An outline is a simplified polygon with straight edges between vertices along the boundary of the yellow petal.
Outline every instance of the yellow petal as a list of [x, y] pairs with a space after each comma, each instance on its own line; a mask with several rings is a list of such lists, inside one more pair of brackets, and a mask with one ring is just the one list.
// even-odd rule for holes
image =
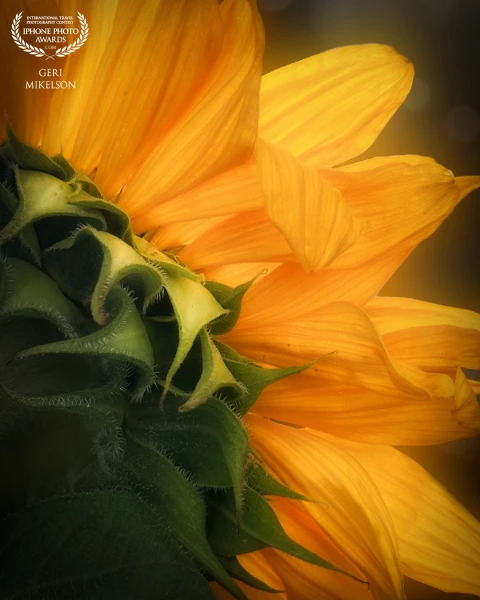
[[154, 206], [151, 210], [140, 213], [137, 218], [133, 219], [132, 225], [136, 231], [140, 232], [181, 221], [189, 221], [228, 215], [260, 209], [264, 205], [263, 194], [258, 173], [258, 168], [254, 161], [249, 161], [237, 167], [226, 171], [208, 180], [180, 195], [168, 201]]
[[[388, 280], [393, 270], [396, 260], [390, 256], [378, 258], [357, 268], [349, 269], [338, 269], [326, 268], [317, 273], [306, 273], [300, 265], [293, 263], [284, 264], [275, 269], [270, 268], [269, 274], [255, 282], [244, 299], [239, 323], [243, 324], [248, 321], [249, 325], [256, 323], [276, 322], [291, 318], [305, 317], [314, 313], [321, 306], [338, 301], [347, 301], [361, 306], [378, 293]], [[264, 262], [264, 269], [269, 265]], [[218, 270], [220, 277], [222, 271]]]
[[228, 218], [199, 237], [180, 254], [180, 258], [192, 268], [197, 269], [203, 269], [219, 265], [248, 262], [261, 262], [266, 261], [279, 262], [285, 259], [294, 261], [289, 244], [283, 235], [271, 223], [263, 209], [240, 214]]
[[[206, 63], [195, 93], [189, 92], [189, 106], [158, 141], [156, 147], [131, 178], [122, 195], [120, 204], [134, 217], [152, 208], [160, 199], [166, 200], [182, 193], [194, 186], [226, 169], [239, 165], [250, 157], [257, 132], [258, 108], [258, 92], [260, 81], [263, 52], [263, 27], [254, 3], [249, 0], [226, 0], [220, 4], [214, 2], [221, 17], [221, 45], [216, 59]], [[186, 58], [185, 66], [188, 70], [194, 49], [190, 47], [189, 36], [205, 38], [205, 31], [210, 32], [212, 25], [208, 20], [203, 26], [198, 24], [187, 34], [187, 42], [182, 48]], [[185, 0], [187, 15], [196, 6], [205, 3]], [[158, 57], [149, 48], [149, 55], [159, 64], [158, 69], [165, 69]], [[177, 77], [183, 80], [183, 70], [175, 66]], [[165, 38], [163, 24], [158, 24], [162, 34], [159, 38]], [[171, 9], [171, 1], [165, 2]]]
[[392, 516], [398, 539], [398, 543], [403, 573], [422, 582], [446, 591], [480, 595], [480, 523], [472, 516], [440, 485], [421, 467], [408, 457], [392, 448], [384, 447], [380, 448], [356, 443], [341, 441], [341, 447], [355, 457], [369, 473], [379, 490]]
[[159, 228], [149, 234], [149, 239], [150, 243], [160, 250], [171, 250], [177, 253], [180, 249], [193, 243], [196, 238], [200, 238], [205, 232], [209, 231], [225, 221], [225, 217], [217, 217], [208, 219], [201, 219], [193, 221], [175, 223]]
[[398, 397], [388, 396], [371, 390], [339, 383], [331, 385], [318, 378], [300, 374], [282, 380], [268, 387], [255, 403], [254, 412], [281, 421], [309, 427], [343, 438], [374, 444], [397, 445], [433, 445], [470, 437], [480, 432], [480, 409], [473, 390], [460, 370], [457, 376], [456, 394], [454, 398], [413, 398], [409, 396]]
[[370, 146], [409, 92], [413, 77], [413, 66], [390, 47], [374, 44], [337, 48], [292, 64], [265, 75], [262, 79], [260, 109], [260, 134], [265, 140], [276, 144], [315, 167], [327, 166], [341, 163], [360, 154]]
[[[307, 430], [300, 430], [280, 425], [258, 416], [249, 415], [247, 419], [253, 448], [259, 453], [267, 468], [285, 484], [315, 501], [302, 503], [304, 507], [332, 541], [359, 570], [369, 583], [373, 597], [377, 600], [391, 600], [405, 597], [397, 552], [395, 534], [390, 516], [378, 491], [366, 473], [351, 455], [337, 448], [332, 441], [312, 434]], [[343, 576], [339, 575], [338, 586], [343, 585]], [[318, 574], [319, 580], [324, 576], [320, 569]]]
[[[267, 262], [261, 263], [240, 263], [209, 268], [203, 271], [206, 280], [217, 281], [233, 287], [235, 287], [254, 278], [258, 281], [264, 276], [273, 271], [280, 266], [280, 263]], [[243, 302], [242, 304], [242, 312], [243, 310]]]
[[[288, 597], [297, 600], [311, 600], [318, 597], [324, 600], [372, 600], [373, 596], [368, 586], [347, 577], [339, 577], [337, 572], [326, 570], [319, 571], [317, 567], [275, 550], [263, 551], [277, 572], [282, 575], [284, 588], [287, 592]], [[270, 503], [287, 534], [293, 540], [336, 566], [361, 579], [363, 575], [358, 568], [335, 544], [321, 527], [299, 503], [276, 497], [271, 497]]]
[[358, 225], [340, 192], [320, 176], [318, 172], [312, 168], [305, 166], [289, 153], [274, 147], [259, 140], [256, 147], [256, 153], [265, 200], [265, 209], [272, 223], [283, 233], [297, 259], [307, 272], [317, 271], [331, 263], [335, 257], [352, 245], [358, 234]]
[[379, 297], [371, 300], [365, 308], [380, 333], [387, 348], [395, 358], [428, 370], [439, 370], [444, 368], [461, 366], [472, 369], [480, 369], [480, 315], [472, 311], [448, 307], [412, 299]]
[[403, 156], [372, 159], [335, 170], [323, 170], [322, 175], [340, 189], [353, 213], [360, 222], [361, 232], [355, 244], [338, 257], [332, 266], [348, 268], [359, 265], [376, 257], [390, 253], [401, 258], [432, 233], [453, 210], [460, 199], [460, 191], [451, 172], [431, 160], [418, 157]]
[[406, 252], [410, 252], [423, 240], [433, 233], [441, 223], [453, 210], [463, 195], [452, 173], [428, 158], [412, 156], [397, 156], [372, 159], [337, 169], [322, 171], [322, 175], [340, 189], [353, 213], [360, 222], [361, 232], [356, 242], [331, 265], [336, 268], [357, 266], [376, 257], [390, 253], [398, 258], [398, 267]]
[[[93, 3], [86, 0], [65, 0], [62, 4], [63, 14], [71, 15], [77, 20], [77, 11], [85, 15], [90, 27], [90, 34], [87, 42], [80, 50], [61, 59], [62, 79], [75, 82], [76, 86], [74, 90], [51, 89], [25, 90], [26, 82], [39, 79], [39, 60], [13, 46], [10, 30], [14, 16], [22, 11], [24, 25], [26, 15], [30, 13], [31, 6], [28, 2], [21, 0], [14, 5], [5, 3], [0, 4], [0, 55], [9, 57], [2, 66], [2, 77], [0, 83], [0, 112], [3, 118], [6, 113], [17, 135], [34, 146], [41, 146], [46, 153], [55, 154], [62, 150], [69, 158], [80, 126], [84, 125], [83, 118], [90, 95], [97, 82], [96, 72], [102, 64], [104, 52], [112, 33], [118, 0], [99, 0]], [[43, 3], [43, 11], [47, 14], [58, 14], [58, 3], [51, 0]], [[88, 163], [88, 153], [84, 157]], [[2, 125], [2, 136], [5, 129]]]
[[281, 322], [260, 324], [253, 326], [241, 323], [231, 332], [222, 337], [222, 341], [232, 346], [240, 353], [262, 363], [278, 366], [285, 366], [293, 364], [307, 364], [312, 361], [320, 360], [309, 369], [308, 373], [323, 380], [363, 387], [388, 395], [397, 396], [401, 395], [442, 397], [451, 398], [455, 392], [454, 383], [448, 375], [429, 373], [393, 360], [385, 348], [370, 319], [360, 308], [345, 302], [319, 307], [315, 313], [306, 318], [288, 319]]

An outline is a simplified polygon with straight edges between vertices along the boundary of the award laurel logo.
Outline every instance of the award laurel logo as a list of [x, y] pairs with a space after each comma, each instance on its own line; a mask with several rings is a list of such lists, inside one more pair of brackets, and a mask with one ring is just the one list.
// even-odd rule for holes
[[[14, 41], [17, 46], [24, 51], [33, 56], [52, 60], [66, 56], [80, 49], [88, 39], [89, 29], [88, 23], [83, 13], [77, 12], [77, 16], [80, 24], [80, 30], [77, 28], [66, 28], [65, 25], [74, 23], [69, 21], [70, 17], [31, 17], [27, 17], [27, 24], [32, 26], [23, 30], [24, 34], [35, 35], [40, 42], [52, 44], [67, 40], [66, 36], [72, 33], [79, 34], [75, 41], [56, 50], [54, 54], [47, 53], [46, 49], [55, 49], [55, 46], [48, 45], [44, 48], [36, 46], [27, 42], [22, 36], [20, 32], [20, 24], [22, 19], [23, 11], [16, 14], [11, 27], [11, 34]], [[39, 28], [34, 25], [39, 24], [54, 24], [58, 27]]]

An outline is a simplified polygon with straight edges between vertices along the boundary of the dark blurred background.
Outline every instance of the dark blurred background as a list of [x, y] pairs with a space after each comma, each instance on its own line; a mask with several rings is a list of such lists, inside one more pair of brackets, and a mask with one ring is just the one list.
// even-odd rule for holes
[[[337, 46], [373, 42], [388, 44], [414, 62], [416, 75], [411, 94], [372, 147], [361, 158], [394, 154], [418, 154], [431, 156], [458, 175], [480, 174], [480, 0], [258, 0], [266, 31], [265, 72]], [[480, 189], [463, 201], [449, 219], [427, 240], [420, 245], [387, 284], [381, 294], [409, 297], [480, 311], [479, 227], [480, 223]], [[480, 518], [480, 440], [475, 439], [427, 448], [401, 448], [425, 467], [455, 495], [470, 511]], [[446, 594], [407, 579], [408, 600], [468, 600], [474, 596]]]

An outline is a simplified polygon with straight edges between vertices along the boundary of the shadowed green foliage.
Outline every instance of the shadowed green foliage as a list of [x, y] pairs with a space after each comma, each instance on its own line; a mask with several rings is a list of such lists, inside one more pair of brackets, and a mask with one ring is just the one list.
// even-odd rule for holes
[[265, 386], [302, 368], [269, 370], [250, 363], [212, 338], [231, 329], [239, 315], [243, 296], [251, 283], [234, 288], [206, 281], [132, 233], [127, 215], [103, 198], [97, 187], [83, 172], [76, 173], [62, 155], [51, 158], [21, 142], [9, 128], [8, 139], [0, 148], [0, 452], [9, 459], [0, 461], [0, 565], [3, 600], [112, 600], [208, 600], [214, 597], [208, 582], [215, 579], [237, 599], [246, 599], [236, 580], [272, 593], [276, 592], [246, 572], [235, 555], [269, 545], [322, 567], [335, 568], [288, 539], [262, 494], [304, 499], [269, 476], [252, 458], [247, 434], [241, 419]]

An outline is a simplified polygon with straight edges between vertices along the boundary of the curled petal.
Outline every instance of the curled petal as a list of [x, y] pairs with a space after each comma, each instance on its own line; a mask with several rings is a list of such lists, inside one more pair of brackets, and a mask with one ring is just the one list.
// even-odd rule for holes
[[428, 370], [438, 370], [460, 366], [471, 369], [480, 369], [480, 315], [472, 311], [448, 307], [412, 299], [379, 297], [371, 300], [364, 308], [380, 332], [385, 345], [395, 358]]
[[297, 259], [307, 272], [316, 272], [332, 262], [334, 258], [352, 245], [358, 234], [358, 225], [340, 192], [320, 176], [317, 170], [304, 165], [289, 153], [258, 140], [256, 151], [257, 158], [265, 199], [265, 209], [271, 221], [284, 235]]
[[332, 266], [336, 268], [351, 268], [378, 257], [391, 254], [397, 258], [398, 267], [407, 253], [411, 252], [418, 244], [434, 232], [444, 219], [452, 212], [462, 196], [462, 191], [451, 172], [431, 159], [415, 156], [400, 156], [371, 159], [334, 170], [323, 170], [322, 175], [341, 191], [353, 213], [360, 222], [360, 234], [354, 244], [335, 260]]
[[270, 266], [274, 263], [264, 263], [265, 268], [270, 267], [266, 276], [256, 282], [250, 289], [243, 302], [240, 323], [255, 324], [282, 321], [286, 319], [304, 317], [314, 314], [319, 307], [338, 301], [346, 301], [361, 306], [377, 294], [388, 280], [396, 260], [388, 254], [387, 257], [380, 257], [357, 268], [341, 269], [326, 268], [317, 273], [306, 273], [302, 267], [295, 263], [285, 263], [275, 269]]

